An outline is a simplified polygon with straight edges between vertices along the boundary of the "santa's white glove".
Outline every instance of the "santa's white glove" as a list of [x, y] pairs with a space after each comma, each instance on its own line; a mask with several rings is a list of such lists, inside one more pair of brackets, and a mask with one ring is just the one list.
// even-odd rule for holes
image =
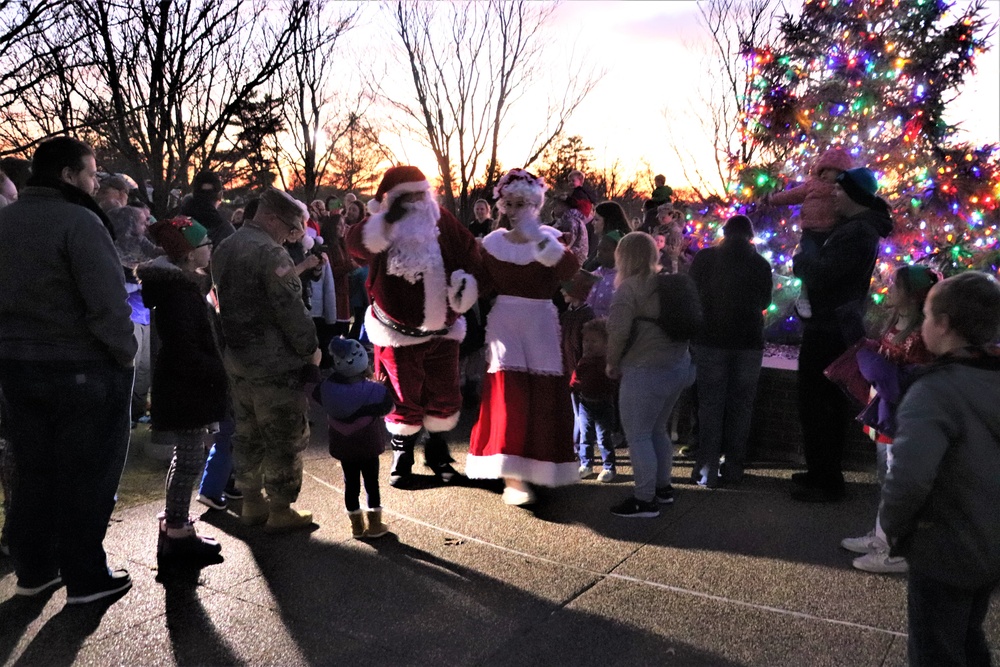
[[449, 303], [453, 311], [457, 313], [463, 313], [473, 306], [478, 298], [478, 284], [474, 276], [460, 269], [451, 273], [449, 282], [448, 295]]

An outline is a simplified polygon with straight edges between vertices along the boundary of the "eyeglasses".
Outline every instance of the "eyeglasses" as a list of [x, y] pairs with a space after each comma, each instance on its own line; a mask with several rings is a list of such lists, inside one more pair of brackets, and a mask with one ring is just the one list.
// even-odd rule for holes
[[302, 227], [297, 223], [292, 223], [282, 215], [275, 213], [274, 215], [284, 224], [291, 230], [301, 232], [303, 231]]
[[210, 246], [209, 247], [213, 246], [213, 242], [209, 239], [207, 239], [201, 243], [197, 246], [195, 246], [199, 248], [202, 247]]

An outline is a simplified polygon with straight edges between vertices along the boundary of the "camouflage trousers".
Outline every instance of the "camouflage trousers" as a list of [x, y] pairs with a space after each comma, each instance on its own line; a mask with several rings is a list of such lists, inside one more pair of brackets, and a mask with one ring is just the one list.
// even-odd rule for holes
[[309, 442], [308, 401], [296, 372], [259, 379], [249, 379], [233, 374], [229, 376], [236, 426], [232, 441], [233, 461], [237, 485], [243, 489], [264, 489], [270, 498], [279, 498], [290, 503], [296, 500], [301, 488], [303, 466], [301, 453]]

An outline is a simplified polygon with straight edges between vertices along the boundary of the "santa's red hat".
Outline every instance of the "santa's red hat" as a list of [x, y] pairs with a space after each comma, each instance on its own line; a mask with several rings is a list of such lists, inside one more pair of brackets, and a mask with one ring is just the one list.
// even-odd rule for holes
[[375, 214], [381, 211], [386, 211], [398, 197], [405, 194], [430, 191], [430, 184], [420, 169], [414, 166], [397, 166], [389, 169], [385, 174], [373, 199], [368, 202], [368, 209], [370, 213]]

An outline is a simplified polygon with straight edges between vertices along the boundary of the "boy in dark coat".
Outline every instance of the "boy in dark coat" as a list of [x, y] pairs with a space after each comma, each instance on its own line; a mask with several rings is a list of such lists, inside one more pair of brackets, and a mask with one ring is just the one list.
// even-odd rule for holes
[[989, 665], [990, 653], [982, 627], [992, 595], [1000, 582], [1000, 414], [1000, 358], [994, 345], [1000, 330], [1000, 286], [993, 277], [972, 270], [934, 285], [924, 305], [923, 339], [929, 351], [938, 357], [908, 389], [897, 413], [898, 429], [893, 445], [893, 458], [883, 487], [880, 520], [893, 556], [906, 556], [910, 565], [908, 577], [909, 663], [916, 667], [947, 665]]

